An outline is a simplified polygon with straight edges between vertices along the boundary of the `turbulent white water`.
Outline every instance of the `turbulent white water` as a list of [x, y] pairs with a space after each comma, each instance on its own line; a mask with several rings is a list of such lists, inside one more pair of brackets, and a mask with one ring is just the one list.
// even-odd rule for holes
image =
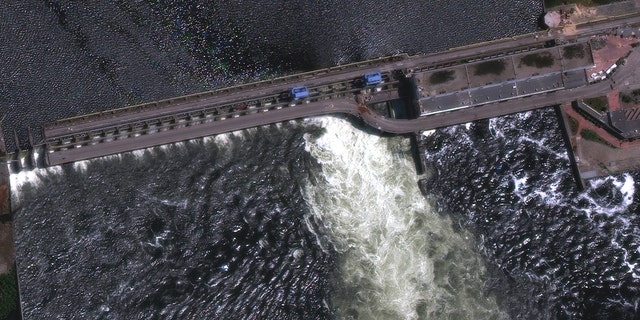
[[483, 293], [483, 284], [487, 281], [484, 263], [479, 254], [473, 250], [471, 240], [462, 231], [454, 230], [450, 219], [437, 213], [420, 193], [410, 153], [409, 140], [401, 137], [383, 138], [360, 131], [344, 120], [328, 117], [317, 120], [327, 131], [319, 137], [305, 135], [306, 147], [321, 165], [321, 169], [306, 187], [305, 196], [311, 207], [312, 218], [322, 225], [339, 253], [339, 271], [335, 281], [332, 302], [342, 318], [375, 319], [498, 319], [506, 317], [496, 305], [495, 299]]
[[[465, 181], [497, 191], [474, 195], [483, 198], [448, 207], [462, 213], [471, 207], [468, 220], [486, 221], [488, 232], [479, 234], [483, 244], [473, 244], [473, 237], [456, 227], [421, 195], [410, 154], [409, 140], [402, 137], [381, 137], [361, 131], [345, 120], [324, 116], [304, 125], [296, 122], [250, 129], [67, 165], [11, 174], [13, 202], [19, 208], [16, 217], [22, 285], [29, 288], [25, 306], [28, 315], [94, 312], [114, 318], [148, 318], [155, 314], [173, 313], [204, 319], [222, 309], [229, 314], [262, 304], [260, 314], [270, 319], [281, 314], [283, 300], [291, 306], [306, 305], [302, 318], [331, 318], [334, 312], [339, 319], [509, 319], [525, 313], [501, 310], [494, 296], [486, 293], [486, 285], [499, 294], [502, 308], [512, 308], [524, 300], [518, 295], [510, 302], [504, 298], [512, 293], [504, 287], [495, 288], [500, 279], [490, 279], [480, 249], [516, 278], [544, 284], [552, 280], [550, 300], [573, 295], [582, 281], [597, 281], [614, 287], [639, 278], [636, 215], [626, 214], [633, 211], [637, 177], [631, 174], [590, 180], [590, 189], [580, 193], [568, 193], [565, 172], [552, 168], [541, 175], [525, 169], [526, 160], [535, 161], [535, 168], [549, 168], [544, 159], [563, 162], [565, 155], [534, 142], [541, 139], [515, 137], [504, 126], [494, 126], [486, 133], [541, 150], [534, 160], [518, 158], [533, 152], [506, 145], [501, 160], [511, 168], [491, 181], [497, 152], [480, 149], [492, 144], [474, 142], [476, 128], [454, 127], [429, 134], [451, 133], [439, 151], [430, 151], [433, 164], [449, 155], [458, 157], [439, 167], [441, 179], [429, 192], [447, 190], [445, 198], [456, 198], [456, 192], [465, 190]], [[495, 197], [512, 192], [515, 206], [538, 205], [522, 214], [478, 212]], [[519, 221], [542, 223], [545, 206], [570, 209], [575, 218], [565, 220], [564, 213], [550, 215], [555, 219], [527, 232], [517, 228]], [[125, 295], [106, 278], [119, 278], [122, 283], [139, 283], [140, 288]], [[61, 302], [77, 298], [77, 309], [60, 310]], [[180, 305], [164, 304], [166, 294], [184, 298]], [[94, 278], [94, 265], [108, 269], [109, 277]], [[576, 258], [595, 257], [569, 265], [556, 256]], [[585, 264], [594, 277], [575, 280]], [[86, 303], [77, 292], [108, 300], [108, 306], [100, 299]], [[623, 306], [636, 300], [621, 294], [615, 297]], [[465, 163], [465, 159], [486, 159], [487, 163]], [[525, 310], [539, 308], [524, 298]], [[56, 269], [47, 274], [28, 266]], [[71, 275], [92, 281], [67, 281]], [[190, 294], [199, 290], [207, 293], [194, 299]], [[336, 260], [331, 286], [326, 285]], [[49, 297], [56, 298], [41, 305], [36, 302]], [[162, 269], [165, 263], [176, 265], [175, 269]], [[175, 276], [174, 270], [186, 270], [185, 275]], [[58, 288], [54, 295], [41, 288]], [[540, 318], [543, 313], [532, 312], [530, 318]], [[551, 228], [547, 236], [541, 236], [543, 228]], [[165, 291], [155, 292], [161, 282]], [[60, 218], [73, 224], [59, 224]]]
[[53, 174], [59, 174], [61, 171], [60, 165], [48, 168], [42, 169], [41, 168], [30, 170], [24, 170], [10, 175], [11, 199], [12, 207], [15, 208], [19, 206], [21, 200], [21, 196], [24, 188], [34, 188], [38, 187], [42, 183], [40, 178], [44, 175]]

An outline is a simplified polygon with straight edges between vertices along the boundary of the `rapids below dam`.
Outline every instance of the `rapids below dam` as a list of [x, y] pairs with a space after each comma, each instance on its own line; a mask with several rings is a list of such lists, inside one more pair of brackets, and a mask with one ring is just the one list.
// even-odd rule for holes
[[[582, 193], [575, 190], [558, 126], [551, 110], [546, 109], [427, 132], [420, 139], [429, 168], [419, 185], [406, 136], [380, 136], [343, 117], [324, 117], [294, 121], [11, 175], [16, 207], [14, 223], [23, 312], [27, 319], [69, 318], [90, 319], [582, 319], [632, 318], [638, 314], [640, 242], [636, 172], [595, 180]], [[412, 3], [276, 1], [259, 6], [243, 1], [222, 4], [196, 1], [186, 5], [176, 1], [116, 1], [91, 5], [66, 0], [1, 4], [0, 23], [4, 26], [1, 69], [8, 76], [1, 86], [0, 105], [6, 116], [5, 133], [11, 145], [26, 141], [26, 127], [69, 115], [162, 98], [260, 78], [402, 52], [419, 53], [534, 31], [542, 6], [539, 1], [459, 1]], [[394, 18], [382, 12], [399, 12]], [[20, 141], [13, 141], [12, 127]]]

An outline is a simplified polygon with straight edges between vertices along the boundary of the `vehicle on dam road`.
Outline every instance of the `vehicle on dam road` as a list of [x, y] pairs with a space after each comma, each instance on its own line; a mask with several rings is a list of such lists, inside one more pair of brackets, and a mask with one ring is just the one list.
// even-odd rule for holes
[[304, 99], [309, 97], [309, 92], [306, 86], [296, 86], [291, 89], [290, 94], [291, 92], [291, 98], [294, 100], [299, 100]]
[[371, 86], [379, 84], [382, 82], [382, 76], [380, 72], [374, 72], [370, 73], [366, 73], [364, 76], [364, 85], [367, 86]]

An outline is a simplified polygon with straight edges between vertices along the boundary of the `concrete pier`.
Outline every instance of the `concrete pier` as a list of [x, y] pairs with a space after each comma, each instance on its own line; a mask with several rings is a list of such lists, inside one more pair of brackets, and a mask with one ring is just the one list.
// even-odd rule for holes
[[585, 182], [581, 175], [580, 170], [577, 164], [576, 157], [571, 143], [570, 130], [570, 126], [569, 121], [562, 107], [556, 105], [555, 110], [558, 117], [561, 131], [568, 155], [570, 168], [575, 181], [577, 186], [579, 190], [584, 190], [585, 186]]

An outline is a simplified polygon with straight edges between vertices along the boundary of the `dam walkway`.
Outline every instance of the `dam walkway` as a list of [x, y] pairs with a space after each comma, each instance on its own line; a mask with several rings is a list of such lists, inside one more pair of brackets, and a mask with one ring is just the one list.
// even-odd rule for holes
[[[628, 26], [640, 23], [640, 14], [631, 14], [617, 19], [591, 23], [579, 29], [572, 42], [556, 46], [557, 38], [550, 33], [542, 32], [458, 48], [436, 54], [418, 56], [396, 55], [264, 81], [59, 120], [43, 126], [44, 165], [55, 165], [82, 160], [294, 119], [339, 113], [352, 115], [378, 130], [391, 133], [411, 133], [529, 110], [583, 98], [602, 95], [613, 89], [636, 89], [640, 87], [640, 80], [634, 71], [640, 69], [640, 55], [635, 49], [612, 78], [591, 84], [585, 71], [594, 65], [587, 39], [591, 36], [620, 25]], [[379, 111], [379, 106], [398, 101], [407, 108], [410, 119], [395, 119]], [[291, 87], [302, 84], [308, 88], [309, 95], [306, 99], [292, 100], [289, 94]], [[364, 86], [361, 75], [369, 72], [381, 72], [382, 82], [374, 86]], [[550, 64], [538, 68], [522, 66], [522, 61], [552, 59]], [[443, 84], [433, 80], [443, 74], [454, 75], [452, 82]], [[575, 51], [571, 46], [584, 50], [579, 59], [568, 58], [566, 52]], [[492, 66], [499, 66], [501, 70], [485, 73], [477, 72]], [[442, 103], [447, 104], [444, 109], [439, 109]], [[467, 75], [455, 78], [457, 73]]]

